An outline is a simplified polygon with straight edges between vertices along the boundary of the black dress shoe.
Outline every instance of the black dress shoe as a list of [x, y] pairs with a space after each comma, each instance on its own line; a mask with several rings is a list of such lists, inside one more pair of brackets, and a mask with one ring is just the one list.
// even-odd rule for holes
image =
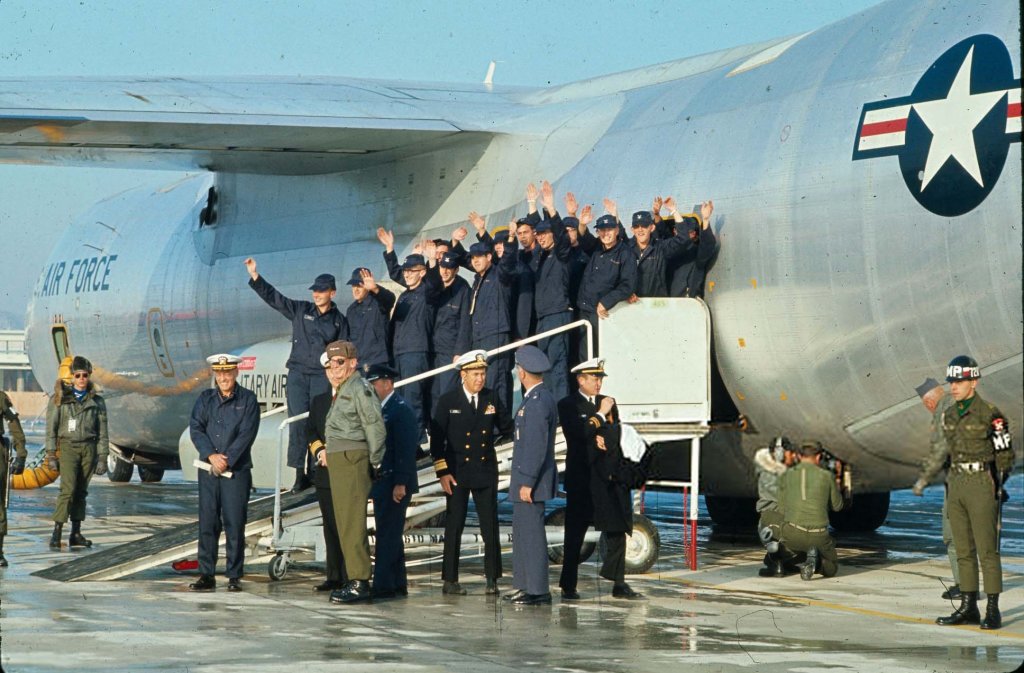
[[954, 584], [945, 591], [943, 593], [941, 596], [942, 599], [947, 600], [956, 600], [960, 598], [961, 594], [960, 589], [958, 585]]
[[502, 596], [502, 600], [510, 602], [516, 599], [516, 598], [525, 594], [525, 592], [521, 590], [516, 590], [512, 592]]
[[350, 580], [342, 589], [332, 592], [330, 599], [331, 603], [340, 604], [345, 604], [369, 600], [371, 596], [369, 584], [368, 580]]
[[563, 601], [576, 601], [581, 599], [581, 597], [577, 590], [573, 589], [564, 589], [564, 587], [561, 591], [561, 597]]
[[499, 594], [499, 591], [496, 579], [487, 579], [485, 591], [485, 595], [495, 595]]
[[643, 595], [635, 591], [627, 584], [624, 581], [623, 583], [614, 585], [612, 595], [614, 598], [625, 599], [639, 599], [643, 597]]
[[531, 594], [523, 592], [518, 596], [512, 599], [511, 602], [514, 605], [540, 605], [545, 604], [550, 605], [552, 601], [551, 593], [537, 594]]
[[216, 587], [216, 582], [213, 576], [209, 575], [200, 575], [199, 579], [195, 582], [188, 585], [189, 591], [200, 592], [207, 592], [214, 591]]
[[69, 547], [83, 547], [87, 548], [92, 546], [92, 541], [85, 538], [83, 534], [79, 533], [72, 533], [69, 538]]
[[466, 595], [467, 591], [457, 582], [447, 581], [447, 580], [443, 582], [442, 593], [445, 595]]
[[308, 476], [298, 467], [295, 481], [291, 489], [291, 493], [298, 493], [309, 488], [312, 484], [312, 483]]
[[313, 592], [326, 592], [333, 591], [340, 588], [340, 583], [332, 580], [327, 580], [313, 587]]
[[240, 578], [229, 578], [227, 587], [227, 591], [232, 592], [241, 592], [242, 588]]

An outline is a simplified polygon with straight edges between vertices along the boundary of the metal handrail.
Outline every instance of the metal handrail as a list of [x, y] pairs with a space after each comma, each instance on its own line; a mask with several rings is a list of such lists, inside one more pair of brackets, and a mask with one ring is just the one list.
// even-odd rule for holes
[[[281, 467], [281, 459], [285, 444], [284, 440], [285, 432], [289, 425], [308, 418], [309, 413], [305, 412], [283, 420], [278, 427], [278, 442], [275, 471], [273, 539], [276, 545], [279, 539], [281, 515], [282, 472]], [[487, 352], [489, 358], [501, 353], [574, 329], [583, 328], [586, 335], [586, 352], [589, 357], [593, 351], [593, 327], [589, 321], [582, 319], [553, 329], [500, 346]], [[393, 382], [395, 388], [432, 377], [455, 368], [453, 363]], [[279, 407], [266, 413], [262, 417], [271, 416], [284, 407]]]

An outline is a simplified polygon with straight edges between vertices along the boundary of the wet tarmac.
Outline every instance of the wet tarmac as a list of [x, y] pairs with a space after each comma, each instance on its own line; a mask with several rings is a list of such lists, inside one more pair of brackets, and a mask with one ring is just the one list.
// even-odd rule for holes
[[[938, 597], [951, 575], [939, 534], [940, 488], [930, 488], [922, 500], [903, 492], [894, 494], [888, 522], [877, 533], [840, 537], [840, 576], [804, 582], [797, 577], [762, 579], [755, 576], [762, 556], [752, 535], [712, 528], [705, 514], [699, 526], [699, 570], [686, 568], [680, 525], [681, 495], [648, 494], [645, 512], [659, 524], [662, 554], [650, 572], [627, 579], [647, 600], [627, 601], [611, 598], [609, 583], [598, 578], [595, 558], [581, 566], [580, 602], [555, 601], [551, 607], [516, 608], [483, 594], [482, 562], [474, 557], [461, 563], [468, 597], [442, 596], [438, 546], [416, 551], [408, 597], [338, 608], [310, 589], [322, 579], [315, 563], [298, 564], [280, 581], [270, 581], [265, 563], [248, 563], [243, 594], [226, 593], [194, 594], [184, 590], [191, 577], [162, 566], [119, 581], [59, 583], [33, 577], [30, 573], [91, 551], [53, 552], [46, 548], [56, 487], [12, 495], [11, 530], [4, 548], [12, 566], [0, 572], [0, 662], [6, 672], [87, 671], [277, 672], [314, 671], [675, 671], [690, 666], [702, 671], [889, 671], [1011, 671], [1024, 660], [1024, 547], [1021, 510], [1024, 482], [1018, 475], [1011, 483], [1012, 500], [1004, 512], [1004, 629], [986, 633], [975, 627], [940, 627], [933, 620], [953, 607]], [[92, 487], [85, 530], [98, 549], [143, 536], [195, 517], [196, 489], [169, 474], [165, 483], [115, 485], [98, 478]], [[506, 554], [502, 590], [510, 587], [511, 557]], [[551, 586], [556, 587], [558, 567], [552, 565]]]

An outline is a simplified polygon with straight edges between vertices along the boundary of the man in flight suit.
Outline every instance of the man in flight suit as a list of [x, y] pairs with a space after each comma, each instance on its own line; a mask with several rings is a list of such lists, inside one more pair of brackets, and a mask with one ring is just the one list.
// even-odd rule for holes
[[[246, 258], [245, 263], [250, 276], [249, 286], [272, 308], [292, 323], [292, 346], [286, 365], [288, 370], [286, 389], [288, 415], [293, 416], [308, 412], [310, 402], [315, 396], [329, 391], [329, 385], [318, 362], [328, 342], [350, 339], [348, 323], [334, 302], [336, 292], [335, 277], [329, 274], [320, 274], [309, 288], [312, 293], [312, 302], [286, 298], [258, 273], [256, 261], [252, 258]], [[312, 485], [307, 473], [308, 454], [304, 425], [300, 423], [291, 423], [289, 433], [287, 465], [297, 470], [293, 491], [300, 491]]]
[[12, 475], [19, 475], [23, 473], [27, 456], [25, 445], [25, 437], [18, 414], [7, 394], [0, 390], [0, 438], [3, 442], [3, 449], [0, 453], [0, 567], [8, 567], [8, 562], [3, 555], [3, 548], [4, 538], [8, 531], [7, 516], [8, 462], [8, 443], [7, 438], [3, 437], [4, 429], [4, 420], [10, 430], [11, 440], [16, 456], [11, 462], [10, 469]]
[[190, 421], [190, 437], [201, 458], [210, 468], [198, 472], [199, 506], [199, 579], [188, 586], [191, 591], [213, 591], [216, 585], [214, 577], [220, 536], [223, 527], [225, 535], [226, 567], [225, 574], [228, 579], [228, 591], [242, 591], [240, 579], [243, 574], [244, 540], [248, 500], [252, 482], [251, 470], [252, 466], [251, 450], [259, 429], [260, 413], [256, 397], [253, 392], [237, 384], [239, 357], [228, 354], [217, 354], [206, 359], [214, 373], [215, 388], [203, 390], [193, 408]]
[[[954, 403], [945, 409], [942, 416], [943, 437], [950, 462], [948, 481], [948, 512], [959, 564], [961, 604], [950, 616], [937, 618], [937, 623], [944, 625], [975, 624], [979, 622], [982, 629], [1000, 629], [1001, 619], [998, 602], [1002, 587], [1002, 573], [1000, 551], [1001, 504], [1005, 497], [1004, 484], [1012, 469], [1014, 457], [1007, 420], [1000, 410], [981, 398], [976, 389], [981, 376], [979, 364], [972, 358], [962, 354], [949, 362], [946, 377]], [[977, 604], [980, 562], [987, 602], [985, 618], [981, 620]], [[938, 471], [933, 465], [935, 472], [925, 475], [929, 481]]]
[[446, 496], [446, 514], [442, 574], [444, 595], [466, 595], [466, 590], [459, 584], [459, 558], [469, 496], [473, 497], [484, 543], [484, 557], [486, 580], [485, 594], [498, 594], [497, 579], [502, 576], [502, 569], [497, 512], [498, 469], [495, 448], [496, 440], [512, 433], [512, 422], [508, 411], [501, 405], [493, 391], [485, 387], [487, 365], [486, 351], [474, 350], [464, 354], [455, 362], [462, 382], [460, 386], [443, 394], [438, 402], [430, 432], [430, 445], [435, 471]]
[[779, 500], [784, 516], [778, 553], [783, 561], [789, 560], [797, 553], [806, 553], [806, 559], [801, 569], [801, 579], [810, 580], [817, 571], [825, 577], [833, 577], [838, 571], [835, 541], [828, 532], [828, 512], [843, 510], [844, 502], [832, 473], [818, 466], [822, 449], [817, 441], [803, 441], [798, 449], [799, 462], [785, 471], [780, 480]]

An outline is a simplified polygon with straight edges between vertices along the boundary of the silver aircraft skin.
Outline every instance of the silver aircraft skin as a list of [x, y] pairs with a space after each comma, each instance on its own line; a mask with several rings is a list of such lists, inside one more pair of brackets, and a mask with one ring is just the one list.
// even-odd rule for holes
[[[1013, 429], [1022, 427], [1020, 13], [1017, 3], [890, 1], [817, 31], [561, 86], [540, 89], [339, 79], [186, 79], [0, 80], [0, 162], [202, 170], [159, 190], [133, 190], [101, 202], [69, 228], [39, 277], [28, 313], [29, 353], [38, 381], [54, 381], [57, 366], [52, 327], [64, 325], [71, 350], [95, 361], [109, 406], [111, 441], [128, 452], [173, 461], [195, 396], [209, 382], [204, 357], [220, 351], [276, 353], [276, 367], [248, 379], [264, 398], [279, 395], [290, 325], [249, 290], [243, 259], [255, 256], [261, 274], [288, 296], [307, 299], [311, 277], [329, 271], [343, 281], [360, 264], [384, 275], [377, 226], [395, 230], [401, 256], [418, 236], [448, 237], [472, 209], [487, 214], [492, 227], [521, 212], [524, 185], [545, 178], [589, 204], [611, 196], [622, 214], [648, 208], [653, 194], [672, 194], [684, 204], [714, 198], [713, 226], [721, 247], [706, 290], [721, 377], [748, 425], [745, 432], [724, 430], [704, 453], [702, 488], [713, 495], [748, 496], [754, 492], [751, 452], [777, 433], [817, 438], [855, 467], [856, 491], [881, 493], [912, 484], [927, 448], [928, 418], [913, 389], [929, 376], [941, 380], [950, 357], [969, 352], [984, 368], [980, 394], [1004, 410]], [[215, 221], [209, 221], [211, 187], [216, 190]], [[347, 287], [339, 286], [341, 309], [350, 301]]]

